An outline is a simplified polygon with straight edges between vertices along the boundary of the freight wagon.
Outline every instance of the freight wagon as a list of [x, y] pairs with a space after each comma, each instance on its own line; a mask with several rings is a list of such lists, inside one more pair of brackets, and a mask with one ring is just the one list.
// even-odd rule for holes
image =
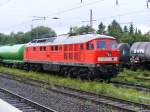
[[24, 54], [25, 44], [18, 44], [20, 45], [15, 45], [1, 46], [0, 49], [0, 60], [1, 64], [5, 64], [11, 66], [23, 63], [23, 58]]

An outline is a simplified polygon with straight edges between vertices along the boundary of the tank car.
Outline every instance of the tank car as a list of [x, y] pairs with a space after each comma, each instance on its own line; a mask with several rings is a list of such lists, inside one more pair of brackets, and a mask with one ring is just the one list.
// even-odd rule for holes
[[134, 69], [141, 67], [142, 67], [146, 68], [144, 67], [149, 68], [150, 66], [150, 42], [137, 42], [135, 43], [131, 46], [130, 52], [131, 58], [131, 60], [132, 68], [136, 68]]
[[23, 58], [25, 46], [25, 44], [19, 44], [17, 45], [13, 45], [1, 46], [0, 49], [0, 57], [1, 63], [3, 63], [10, 64], [10, 65], [14, 63], [19, 63], [23, 62]]
[[130, 64], [130, 45], [127, 43], [119, 43], [117, 47], [120, 51], [120, 64], [121, 68], [124, 67], [129, 68]]

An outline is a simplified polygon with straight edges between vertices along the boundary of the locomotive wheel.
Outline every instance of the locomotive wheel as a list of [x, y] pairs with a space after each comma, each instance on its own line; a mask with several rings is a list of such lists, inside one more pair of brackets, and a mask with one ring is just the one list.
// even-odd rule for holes
[[31, 70], [31, 65], [27, 63], [25, 63], [22, 68], [25, 70], [27, 70], [27, 71]]
[[82, 80], [84, 79], [89, 80], [93, 79], [92, 75], [93, 76], [92, 70], [91, 72], [88, 68], [82, 68], [81, 70], [80, 68], [77, 78], [78, 78]]
[[43, 71], [43, 69], [42, 65], [38, 64], [37, 66], [36, 64], [36, 71], [39, 72]]
[[78, 74], [79, 69], [77, 68], [73, 68], [73, 72], [72, 77], [75, 78], [79, 75]]
[[64, 74], [63, 67], [60, 67], [59, 74], [62, 75]]
[[87, 73], [87, 80], [91, 80], [95, 77], [93, 77], [94, 75], [92, 71], [88, 70]]
[[8, 67], [11, 68], [12, 68], [13, 64], [9, 64]]
[[70, 68], [68, 71], [67, 75], [68, 77], [72, 77], [73, 75], [73, 68]]
[[70, 69], [66, 68], [65, 67], [64, 76], [68, 76], [69, 70]]
[[65, 72], [65, 74], [67, 77], [71, 77], [72, 75], [72, 68], [68, 68]]
[[65, 76], [69, 75], [68, 74], [69, 67], [61, 67], [60, 71], [61, 75]]
[[73, 67], [69, 69], [68, 74], [67, 76], [72, 78], [76, 78], [78, 74], [77, 70], [78, 71], [76, 68]]

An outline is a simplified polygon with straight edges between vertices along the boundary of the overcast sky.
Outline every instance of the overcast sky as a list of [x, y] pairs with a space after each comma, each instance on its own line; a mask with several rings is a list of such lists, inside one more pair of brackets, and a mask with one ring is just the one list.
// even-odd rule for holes
[[[131, 22], [133, 22], [133, 24], [144, 32], [150, 30], [150, 9], [146, 8], [146, 0], [118, 0], [119, 3], [117, 7], [116, 4], [116, 0], [82, 0], [83, 2], [81, 5], [80, 0], [0, 0], [0, 32], [5, 33], [16, 32], [21, 31], [25, 32], [30, 30], [32, 25], [34, 27], [42, 25], [50, 27], [56, 31], [59, 34], [65, 33], [69, 31], [69, 27], [72, 26], [78, 26], [90, 24], [87, 22], [81, 22], [84, 21], [89, 21], [90, 9], [94, 10], [93, 11], [93, 18], [97, 21], [93, 22], [94, 28], [98, 29], [97, 28], [98, 24], [102, 21], [103, 23], [107, 25], [111, 23], [113, 19], [116, 19], [122, 25], [127, 25]], [[33, 19], [37, 19], [32, 16], [44, 16], [48, 17], [45, 21], [43, 20], [37, 21], [39, 20], [33, 21], [31, 20]], [[55, 20], [51, 18], [56, 17], [61, 18], [56, 20]]]

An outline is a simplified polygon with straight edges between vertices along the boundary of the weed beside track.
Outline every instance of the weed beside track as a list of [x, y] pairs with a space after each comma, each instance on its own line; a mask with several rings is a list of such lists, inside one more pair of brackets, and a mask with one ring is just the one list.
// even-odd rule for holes
[[111, 80], [111, 81], [120, 82], [129, 83], [135, 85], [146, 86], [144, 87], [150, 88], [150, 80], [147, 79], [150, 79], [150, 71], [143, 70], [131, 71], [126, 69], [125, 68], [123, 72], [122, 72], [116, 77], [112, 79]]

